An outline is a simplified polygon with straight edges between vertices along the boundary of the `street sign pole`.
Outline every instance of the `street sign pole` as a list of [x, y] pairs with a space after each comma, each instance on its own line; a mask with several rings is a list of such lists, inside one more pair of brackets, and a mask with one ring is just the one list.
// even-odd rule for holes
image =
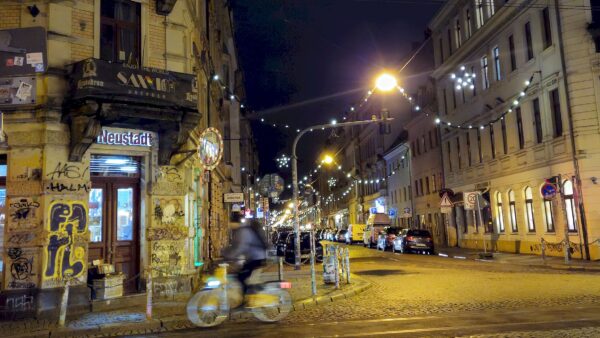
[[559, 203], [561, 203], [561, 207], [564, 217], [565, 224], [564, 227], [564, 255], [565, 263], [568, 264], [570, 260], [570, 242], [569, 238], [568, 219], [566, 211], [566, 207], [564, 201], [564, 192], [562, 180], [562, 176], [560, 173], [558, 176], [558, 183], [557, 181], [559, 192]]
[[481, 196], [480, 193], [479, 193], [476, 199], [476, 203], [478, 216], [480, 224], [482, 225], [483, 231], [482, 230], [483, 241], [484, 253], [488, 254], [487, 253], [485, 236], [485, 225], [483, 224], [483, 220], [481, 210], [479, 198]]

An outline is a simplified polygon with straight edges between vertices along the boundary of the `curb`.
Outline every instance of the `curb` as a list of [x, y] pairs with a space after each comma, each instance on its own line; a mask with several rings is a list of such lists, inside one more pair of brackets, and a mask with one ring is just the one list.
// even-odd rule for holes
[[[197, 326], [190, 322], [186, 316], [181, 315], [146, 321], [103, 324], [83, 327], [45, 328], [36, 331], [3, 336], [7, 338], [36, 337], [89, 337], [129, 335], [141, 334], [158, 333], [185, 329], [196, 328]], [[352, 284], [349, 288], [340, 290], [340, 292], [333, 295], [326, 295], [300, 300], [293, 303], [293, 311], [297, 311], [319, 305], [350, 298], [361, 293], [371, 287], [371, 283], [351, 273], [353, 279], [361, 282]], [[238, 319], [244, 317], [244, 313], [232, 313], [230, 319]]]
[[309, 298], [302, 300], [296, 301], [294, 304], [294, 310], [298, 310], [318, 305], [334, 302], [343, 299], [347, 299], [359, 294], [367, 289], [371, 287], [371, 283], [351, 273], [352, 279], [358, 280], [362, 281], [360, 285], [353, 284], [350, 288], [342, 290], [340, 293], [333, 295], [326, 295]]
[[581, 265], [565, 265], [552, 263], [530, 264], [522, 264], [506, 262], [502, 262], [494, 260], [467, 257], [464, 255], [453, 255], [439, 252], [438, 256], [453, 259], [470, 260], [487, 263], [511, 264], [528, 268], [539, 268], [553, 270], [569, 271], [578, 272], [587, 272], [600, 273], [600, 267], [588, 267]]

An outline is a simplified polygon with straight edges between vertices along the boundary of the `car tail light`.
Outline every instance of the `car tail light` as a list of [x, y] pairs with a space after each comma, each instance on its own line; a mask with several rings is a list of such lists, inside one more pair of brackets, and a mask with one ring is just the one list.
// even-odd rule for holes
[[414, 237], [412, 236], [408, 236], [406, 237], [407, 241], [413, 241], [414, 239]]
[[431, 237], [427, 237], [426, 239], [425, 237], [426, 242], [431, 242], [432, 238], [431, 240]]
[[280, 282], [280, 288], [283, 289], [291, 289], [292, 285], [292, 283], [290, 282]]

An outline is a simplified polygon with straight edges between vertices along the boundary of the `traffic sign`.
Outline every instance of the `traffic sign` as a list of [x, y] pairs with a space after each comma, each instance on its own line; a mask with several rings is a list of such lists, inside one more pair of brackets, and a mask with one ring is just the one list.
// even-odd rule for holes
[[444, 193], [442, 197], [441, 196], [440, 207], [445, 208], [443, 207], [450, 208], [454, 205], [453, 204], [449, 197], [447, 193]]
[[397, 213], [397, 210], [394, 208], [390, 208], [389, 212], [389, 216], [392, 217], [396, 217]]
[[479, 195], [479, 192], [475, 191], [476, 192], [464, 192], [463, 195], [464, 209], [467, 210], [475, 210], [477, 205], [477, 199]]
[[541, 194], [544, 199], [549, 200], [554, 199], [557, 193], [557, 187], [553, 184], [549, 182], [545, 182], [542, 186], [540, 190]]

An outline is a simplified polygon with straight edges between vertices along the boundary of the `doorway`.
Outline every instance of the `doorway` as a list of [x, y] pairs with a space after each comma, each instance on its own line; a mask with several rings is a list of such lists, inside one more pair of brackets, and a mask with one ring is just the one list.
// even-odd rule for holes
[[122, 272], [125, 276], [126, 282], [123, 289], [127, 293], [137, 292], [138, 288], [139, 258], [139, 245], [140, 241], [139, 226], [139, 173], [139, 159], [134, 157], [98, 155], [92, 157], [90, 168], [92, 188], [89, 194], [89, 223], [90, 237], [88, 261], [100, 260], [113, 265], [116, 272]]

